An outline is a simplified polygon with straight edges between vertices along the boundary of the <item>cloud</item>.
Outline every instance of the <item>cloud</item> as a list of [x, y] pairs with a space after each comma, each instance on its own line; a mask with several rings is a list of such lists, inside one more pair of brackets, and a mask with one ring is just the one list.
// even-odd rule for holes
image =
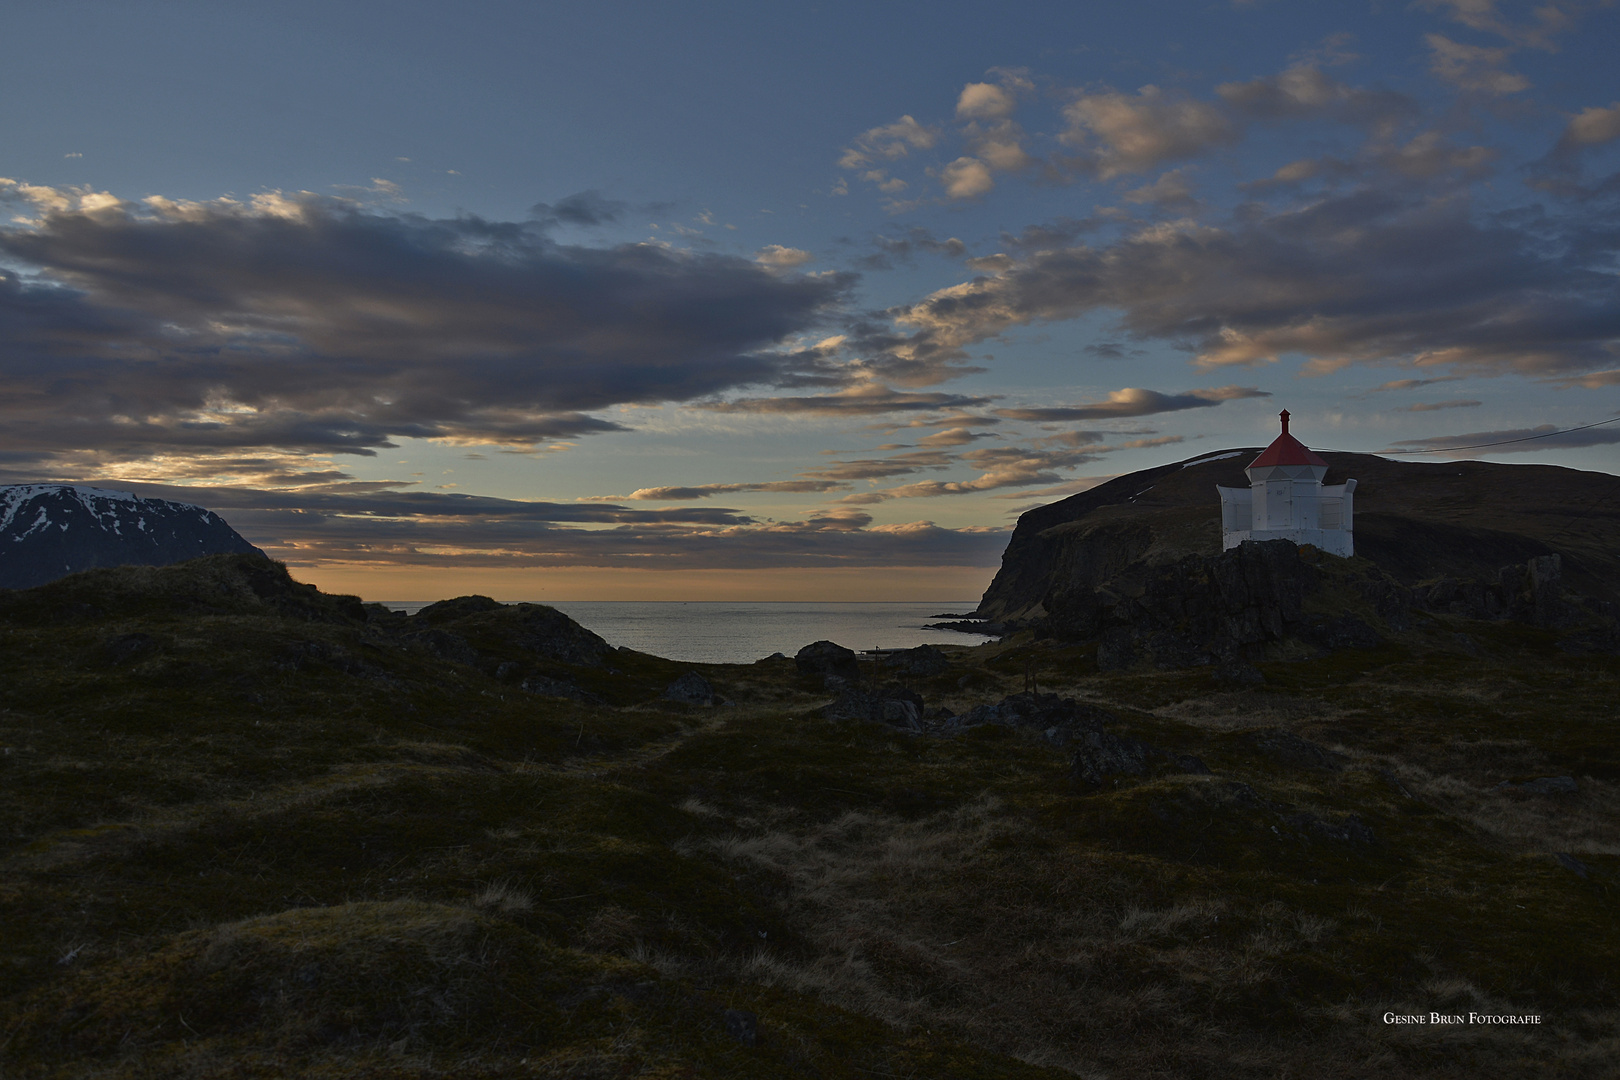
[[1598, 389], [1605, 386], [1620, 385], [1620, 369], [1591, 372], [1578, 377], [1561, 381], [1557, 385], [1567, 388], [1578, 386], [1587, 389]]
[[1218, 388], [1193, 390], [1174, 395], [1168, 395], [1147, 389], [1127, 388], [1111, 392], [1107, 401], [1067, 407], [1013, 408], [996, 410], [997, 414], [1008, 419], [1043, 422], [1060, 422], [1137, 417], [1220, 405], [1223, 401], [1270, 397], [1271, 393], [1250, 387], [1227, 386]]
[[909, 264], [913, 262], [916, 251], [925, 252], [949, 259], [960, 259], [966, 255], [967, 249], [963, 241], [955, 237], [939, 240], [925, 227], [913, 226], [903, 236], [895, 237], [877, 235], [872, 241], [877, 250], [874, 254], [862, 257], [856, 261], [861, 267], [873, 269], [892, 269], [896, 260]]
[[1410, 378], [1390, 381], [1373, 388], [1373, 392], [1404, 391], [1415, 389], [1444, 382], [1459, 380], [1466, 377], [1459, 375], [1443, 375], [1429, 378]]
[[1183, 208], [1193, 204], [1193, 189], [1183, 169], [1165, 172], [1152, 184], [1129, 191], [1123, 196], [1127, 202], [1153, 204], [1169, 208]]
[[1482, 146], [1458, 147], [1452, 144], [1438, 131], [1422, 132], [1403, 145], [1384, 149], [1376, 155], [1380, 164], [1394, 172], [1413, 179], [1426, 179], [1457, 171], [1470, 177], [1483, 175], [1498, 155], [1496, 150]]
[[[624, 498], [641, 501], [671, 501], [700, 499], [722, 494], [757, 492], [800, 493], [821, 493], [838, 489], [846, 485], [831, 480], [793, 480], [751, 483], [722, 483], [693, 486], [667, 486], [638, 489]], [[599, 501], [616, 501], [617, 497], [599, 497]]]
[[1553, 36], [1571, 28], [1582, 8], [1583, 4], [1557, 0], [1539, 3], [1531, 9], [1536, 21], [1529, 24], [1514, 24], [1502, 16], [1497, 7], [1497, 0], [1421, 0], [1421, 7], [1445, 12], [1455, 21], [1474, 30], [1494, 34], [1520, 46], [1527, 46], [1551, 52], [1556, 50]]
[[1240, 190], [1260, 192], [1300, 186], [1314, 179], [1332, 184], [1358, 181], [1366, 185], [1398, 185], [1401, 180], [1476, 179], [1487, 175], [1500, 153], [1493, 148], [1481, 146], [1457, 146], [1438, 130], [1418, 133], [1403, 144], [1381, 139], [1371, 139], [1354, 161], [1328, 155], [1296, 160], [1279, 167], [1272, 176], [1238, 184]]
[[1210, 104], [1166, 93], [1151, 85], [1142, 87], [1135, 96], [1114, 92], [1082, 95], [1063, 109], [1068, 126], [1060, 138], [1069, 145], [1088, 147], [1093, 140], [1102, 144], [1096, 149], [1085, 149], [1078, 160], [1103, 179], [1134, 172], [1145, 172], [1165, 162], [1194, 156], [1235, 141], [1240, 133], [1221, 110]]
[[1428, 403], [1420, 403], [1402, 407], [1396, 410], [1402, 412], [1428, 412], [1448, 409], [1477, 407], [1483, 404], [1477, 400], [1451, 400], [1442, 402]]
[[845, 150], [839, 162], [840, 166], [847, 169], [867, 168], [876, 160], [894, 160], [908, 156], [912, 149], [931, 149], [939, 139], [939, 130], [919, 124], [911, 115], [903, 115], [900, 119], [890, 124], [872, 128], [857, 137], [852, 147]]
[[990, 170], [1001, 172], [1018, 172], [1037, 165], [1037, 159], [1027, 152], [1023, 147], [1024, 133], [1017, 124], [1009, 120], [1001, 120], [985, 124], [971, 123], [963, 128], [962, 135], [971, 155], [979, 160]]
[[936, 497], [987, 492], [999, 489], [1061, 483], [1065, 479], [1059, 473], [1097, 460], [1103, 455], [1125, 449], [1140, 449], [1174, 444], [1183, 441], [1183, 436], [1165, 436], [1133, 440], [1111, 445], [1100, 442], [1102, 436], [1095, 432], [1074, 432], [1040, 441], [1033, 447], [987, 447], [961, 454], [958, 460], [981, 471], [977, 477], [961, 481], [922, 481], [887, 489], [844, 496], [839, 501], [846, 504], [867, 505], [898, 499]]
[[1056, 486], [1036, 491], [1010, 491], [988, 496], [995, 500], [1038, 500], [1008, 510], [1008, 514], [1015, 517], [1046, 502], [1065, 498], [1091, 489], [1116, 478], [1119, 474], [1106, 474], [1097, 476], [1076, 477]]
[[0, 229], [0, 257], [31, 272], [0, 274], [0, 449], [78, 448], [137, 457], [167, 448], [202, 453], [263, 446], [305, 452], [370, 454], [399, 436], [526, 446], [620, 427], [588, 413], [615, 405], [688, 400], [787, 377], [778, 343], [823, 319], [851, 282], [850, 276], [784, 277], [744, 259], [643, 244], [590, 247], [557, 244], [538, 225], [372, 212], [345, 200], [268, 192], [249, 201], [127, 203], [101, 193], [9, 183], [7, 190], [44, 211], [38, 219]]
[[1129, 350], [1119, 342], [1101, 342], [1085, 346], [1081, 351], [1086, 355], [1092, 358], [1102, 360], [1117, 360], [1139, 350]]
[[1443, 456], [1458, 458], [1472, 458], [1480, 455], [1538, 451], [1554, 449], [1571, 449], [1620, 444], [1620, 428], [1590, 428], [1585, 430], [1561, 431], [1554, 425], [1547, 424], [1531, 428], [1485, 431], [1398, 441], [1396, 447], [1424, 449], [1431, 448], [1438, 454], [1455, 447]]
[[941, 392], [921, 393], [900, 392], [880, 385], [862, 383], [831, 395], [758, 398], [740, 398], [728, 401], [696, 402], [697, 407], [718, 412], [830, 415], [875, 414], [979, 407], [995, 400], [998, 396], [977, 396], [950, 394]]
[[1075, 244], [1027, 252], [974, 279], [939, 290], [890, 316], [905, 333], [879, 345], [894, 355], [943, 365], [966, 358], [969, 347], [1025, 324], [1073, 319], [1093, 312], [1113, 311], [1123, 333], [1185, 348], [1201, 368], [1265, 365], [1294, 354], [1315, 361], [1317, 371], [1357, 363], [1401, 363], [1491, 374], [1514, 372], [1547, 378], [1611, 367], [1620, 335], [1620, 309], [1613, 304], [1614, 225], [1587, 213], [1556, 219], [1541, 213], [1521, 220], [1501, 214], [1476, 220], [1463, 200], [1386, 188], [1360, 189], [1277, 210], [1247, 205], [1225, 226], [1176, 220], [1137, 229], [1104, 246]]
[[944, 447], [966, 445], [981, 439], [1000, 438], [995, 433], [983, 432], [974, 432], [966, 427], [950, 427], [918, 440], [918, 445], [924, 447]]
[[938, 451], [915, 451], [880, 459], [861, 459], [834, 462], [821, 469], [807, 470], [799, 474], [804, 477], [843, 483], [858, 480], [870, 480], [910, 474], [925, 470], [941, 470], [949, 468], [956, 460], [952, 455]]
[[939, 177], [947, 197], [954, 199], [964, 199], [975, 198], [989, 192], [994, 186], [989, 167], [983, 162], [971, 157], [960, 157], [943, 168], [940, 172]]
[[755, 256], [755, 261], [765, 266], [776, 269], [791, 269], [813, 261], [814, 257], [810, 252], [777, 244], [771, 244], [759, 250]]
[[1431, 50], [1430, 71], [1440, 79], [1462, 90], [1496, 96], [1503, 96], [1520, 92], [1530, 87], [1530, 81], [1520, 74], [1506, 70], [1505, 65], [1512, 50], [1469, 45], [1457, 42], [1439, 34], [1429, 34], [1424, 37]]
[[595, 226], [612, 223], [620, 219], [629, 208], [626, 202], [605, 199], [598, 190], [591, 189], [565, 197], [554, 204], [538, 203], [531, 208], [531, 214], [545, 221], [577, 226]]
[[1600, 144], [1620, 137], [1620, 102], [1616, 102], [1607, 107], [1588, 107], [1571, 118], [1563, 135], [1563, 140], [1574, 146], [1587, 146]]
[[363, 493], [323, 496], [242, 488], [135, 485], [139, 494], [208, 505], [270, 555], [298, 566], [355, 563], [386, 566], [479, 567], [647, 567], [653, 559], [663, 569], [748, 569], [782, 567], [995, 566], [1006, 543], [1006, 530], [946, 529], [927, 521], [869, 528], [871, 516], [854, 508], [833, 508], [802, 521], [762, 522], [723, 508], [634, 509], [610, 505], [533, 503], [445, 493]]
[[1304, 120], [1322, 117], [1387, 131], [1393, 123], [1417, 114], [1419, 107], [1413, 99], [1392, 90], [1353, 88], [1327, 75], [1314, 62], [1292, 65], [1277, 75], [1247, 81], [1218, 84], [1216, 91], [1223, 101], [1241, 115], [1263, 121]]
[[1001, 119], [1010, 116], [1016, 105], [1015, 96], [1003, 87], [990, 83], [969, 83], [962, 89], [956, 108], [957, 119], [972, 120]]

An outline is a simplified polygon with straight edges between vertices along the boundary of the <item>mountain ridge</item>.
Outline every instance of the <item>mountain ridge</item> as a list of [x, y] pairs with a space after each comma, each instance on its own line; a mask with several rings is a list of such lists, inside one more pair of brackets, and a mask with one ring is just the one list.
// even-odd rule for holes
[[0, 487], [0, 588], [27, 589], [82, 570], [122, 565], [165, 566], [210, 554], [263, 554], [213, 511], [196, 505], [142, 497], [129, 492], [70, 484], [27, 484]]

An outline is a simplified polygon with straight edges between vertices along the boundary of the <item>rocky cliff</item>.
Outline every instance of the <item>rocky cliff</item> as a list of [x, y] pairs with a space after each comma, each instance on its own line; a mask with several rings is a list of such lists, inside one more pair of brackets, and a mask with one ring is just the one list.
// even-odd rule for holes
[[77, 571], [121, 565], [163, 566], [207, 555], [241, 553], [263, 554], [211, 511], [201, 507], [96, 488], [59, 485], [19, 485], [0, 488], [0, 588], [23, 589], [41, 585]]
[[[1414, 463], [1364, 455], [1327, 453], [1329, 484], [1357, 478], [1355, 533], [1356, 553], [1397, 584], [1448, 605], [1500, 587], [1502, 569], [1558, 554], [1563, 588], [1599, 601], [1620, 601], [1620, 477], [1544, 465], [1507, 465], [1483, 462]], [[1002, 566], [982, 600], [976, 616], [1017, 626], [1036, 623], [1049, 615], [1049, 596], [1081, 597], [1128, 576], [1141, 580], [1146, 569], [1170, 567], [1193, 555], [1209, 561], [1220, 554], [1220, 520], [1215, 485], [1246, 486], [1243, 469], [1259, 449], [1225, 450], [1120, 477], [1098, 487], [1022, 515], [1003, 557]]]

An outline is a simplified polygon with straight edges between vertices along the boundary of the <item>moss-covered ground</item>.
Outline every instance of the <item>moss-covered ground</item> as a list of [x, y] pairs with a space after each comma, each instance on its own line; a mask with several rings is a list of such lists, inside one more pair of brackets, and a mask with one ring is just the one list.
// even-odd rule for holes
[[[1567, 657], [1534, 630], [1438, 620], [1381, 649], [1262, 664], [1265, 684], [1234, 689], [1208, 671], [1099, 673], [1085, 650], [1022, 639], [951, 652], [951, 671], [912, 683], [928, 702], [962, 711], [1038, 683], [1117, 715], [1111, 730], [1205, 762], [1208, 774], [1163, 767], [1092, 792], [1070, 778], [1069, 754], [1036, 732], [988, 725], [947, 739], [817, 716], [830, 695], [784, 660], [697, 668], [730, 703], [702, 708], [661, 700], [662, 687], [692, 666], [619, 651], [602, 667], [535, 662], [608, 702], [597, 705], [529, 694], [479, 668], [439, 658], [371, 621], [357, 604], [259, 577], [251, 561], [221, 557], [165, 570], [97, 571], [0, 599], [0, 1076], [1201, 1077], [1610, 1076], [1620, 1054], [1620, 667], [1613, 658]], [[1538, 1025], [1386, 1025], [1385, 1014], [1535, 1014]], [[1575, 793], [1528, 794], [1499, 783], [1573, 776]]]

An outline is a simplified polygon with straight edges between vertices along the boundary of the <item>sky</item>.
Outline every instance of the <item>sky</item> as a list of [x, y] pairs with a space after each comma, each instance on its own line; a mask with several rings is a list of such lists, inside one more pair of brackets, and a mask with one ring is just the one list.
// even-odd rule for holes
[[1388, 2], [884, 3], [91, 3], [62, 0], [8, 10], [0, 43], [0, 483], [77, 482], [208, 505], [304, 581], [382, 601], [483, 593], [509, 600], [959, 600], [983, 592], [1020, 513], [1134, 470], [1272, 440], [1281, 408], [1312, 448], [1619, 471], [1620, 337], [1620, 5], [1602, 2], [1455, 0]]

